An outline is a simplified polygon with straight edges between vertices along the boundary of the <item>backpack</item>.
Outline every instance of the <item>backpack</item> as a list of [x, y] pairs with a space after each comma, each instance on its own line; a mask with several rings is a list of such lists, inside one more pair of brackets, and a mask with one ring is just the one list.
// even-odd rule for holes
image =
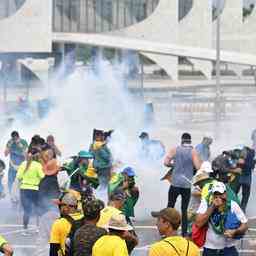
[[66, 239], [65, 244], [65, 256], [73, 256], [74, 254], [73, 247], [74, 243], [74, 239], [75, 233], [84, 223], [84, 218], [78, 219], [79, 220], [74, 220], [71, 216], [67, 215], [66, 215], [62, 217], [64, 218], [71, 224], [71, 228], [69, 233]]

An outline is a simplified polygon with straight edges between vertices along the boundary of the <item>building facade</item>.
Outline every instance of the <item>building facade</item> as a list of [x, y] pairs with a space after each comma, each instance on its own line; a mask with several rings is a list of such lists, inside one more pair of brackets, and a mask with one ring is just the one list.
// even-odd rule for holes
[[[226, 0], [221, 10], [216, 12], [216, 8], [208, 1], [194, 0], [78, 0], [0, 0], [0, 31], [2, 39], [0, 43], [0, 53], [32, 53], [51, 53], [53, 46], [52, 33], [78, 33], [82, 34], [101, 33], [109, 35], [115, 35], [155, 42], [210, 49], [215, 47], [216, 13], [221, 13], [222, 17], [221, 36], [221, 44], [223, 49], [247, 53], [256, 54], [256, 47], [252, 40], [254, 36], [256, 13], [255, 9], [245, 20], [243, 16], [243, 0]], [[179, 58], [174, 56], [167, 56], [142, 52], [140, 53], [153, 60], [169, 74], [172, 79], [177, 80], [178, 76]], [[212, 62], [187, 58], [193, 67], [202, 72], [206, 78], [210, 78], [214, 67]], [[236, 73], [241, 75], [243, 67], [232, 66]]]

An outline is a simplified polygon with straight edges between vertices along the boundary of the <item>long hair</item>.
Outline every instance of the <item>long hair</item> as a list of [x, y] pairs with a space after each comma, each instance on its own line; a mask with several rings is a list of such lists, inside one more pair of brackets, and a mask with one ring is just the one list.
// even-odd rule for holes
[[27, 155], [27, 159], [26, 166], [24, 172], [26, 172], [29, 168], [33, 160], [34, 161], [38, 161], [39, 155], [39, 150], [35, 148], [32, 148], [30, 152]]

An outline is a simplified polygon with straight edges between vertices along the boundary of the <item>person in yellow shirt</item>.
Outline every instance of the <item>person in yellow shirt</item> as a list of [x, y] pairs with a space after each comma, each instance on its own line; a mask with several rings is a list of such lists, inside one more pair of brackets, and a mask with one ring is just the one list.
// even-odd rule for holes
[[158, 212], [153, 212], [151, 213], [153, 217], [157, 218], [157, 227], [160, 234], [164, 238], [160, 241], [155, 243], [150, 247], [149, 251], [148, 256], [172, 256], [176, 255], [183, 256], [199, 256], [200, 254], [199, 249], [193, 242], [186, 239], [182, 237], [177, 235], [177, 231], [180, 225], [181, 221], [181, 215], [176, 209], [172, 208], [165, 208]]
[[92, 256], [127, 256], [129, 255], [125, 240], [127, 237], [132, 236], [130, 232], [133, 228], [129, 225], [127, 224], [125, 216], [122, 214], [115, 214], [117, 215], [113, 215], [109, 221], [108, 225], [106, 226], [109, 230], [109, 234], [101, 237], [101, 238], [97, 240], [93, 247], [92, 254]]
[[13, 254], [14, 253], [12, 248], [4, 238], [5, 237], [0, 236], [0, 252], [4, 254], [4, 256], [12, 256]]
[[71, 230], [72, 225], [68, 218], [72, 218], [75, 221], [84, 219], [82, 213], [77, 210], [78, 203], [77, 199], [74, 195], [70, 193], [66, 193], [61, 199], [56, 202], [59, 205], [61, 217], [54, 222], [51, 229], [50, 238], [50, 256], [65, 256], [65, 244], [68, 236]]
[[110, 196], [109, 202], [107, 206], [101, 211], [100, 218], [97, 224], [98, 228], [99, 227], [105, 228], [109, 221], [113, 215], [122, 214], [122, 210], [126, 196], [124, 191], [120, 190], [115, 190]]
[[39, 215], [38, 211], [39, 197], [39, 185], [41, 181], [45, 175], [43, 171], [43, 167], [39, 161], [39, 149], [32, 149], [29, 153], [27, 157], [27, 161], [25, 161], [19, 166], [17, 174], [17, 178], [20, 184], [20, 194], [21, 204], [24, 210], [23, 219], [23, 226], [24, 230], [22, 234], [25, 235], [29, 235], [27, 230], [30, 218], [32, 214], [33, 207], [34, 207], [36, 214]]

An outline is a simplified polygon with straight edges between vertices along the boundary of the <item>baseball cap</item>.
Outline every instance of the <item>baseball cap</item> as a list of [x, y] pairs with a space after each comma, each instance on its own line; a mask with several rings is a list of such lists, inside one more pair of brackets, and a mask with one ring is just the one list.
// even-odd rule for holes
[[226, 192], [226, 187], [224, 183], [221, 182], [217, 182], [213, 184], [212, 191], [213, 194], [217, 192], [218, 193], [222, 194]]
[[82, 206], [85, 219], [86, 218], [90, 219], [94, 219], [98, 217], [100, 213], [100, 212], [104, 207], [104, 202], [98, 199], [92, 199], [94, 200], [89, 200], [83, 201]]
[[78, 201], [76, 197], [71, 193], [66, 193], [64, 196], [59, 199], [55, 200], [54, 201], [55, 204], [60, 205], [76, 206], [78, 205]]
[[134, 169], [130, 167], [127, 167], [123, 169], [122, 173], [126, 174], [130, 177], [134, 177], [136, 175]]
[[143, 139], [150, 136], [149, 135], [147, 132], [142, 132], [139, 136], [139, 138]]
[[154, 212], [156, 211], [151, 212], [152, 217], [159, 218], [157, 217], [161, 217], [168, 221], [173, 227], [176, 231], [179, 227], [181, 222], [181, 216], [179, 212], [174, 208], [172, 208], [168, 207], [170, 208], [165, 208], [157, 212], [158, 211]]

